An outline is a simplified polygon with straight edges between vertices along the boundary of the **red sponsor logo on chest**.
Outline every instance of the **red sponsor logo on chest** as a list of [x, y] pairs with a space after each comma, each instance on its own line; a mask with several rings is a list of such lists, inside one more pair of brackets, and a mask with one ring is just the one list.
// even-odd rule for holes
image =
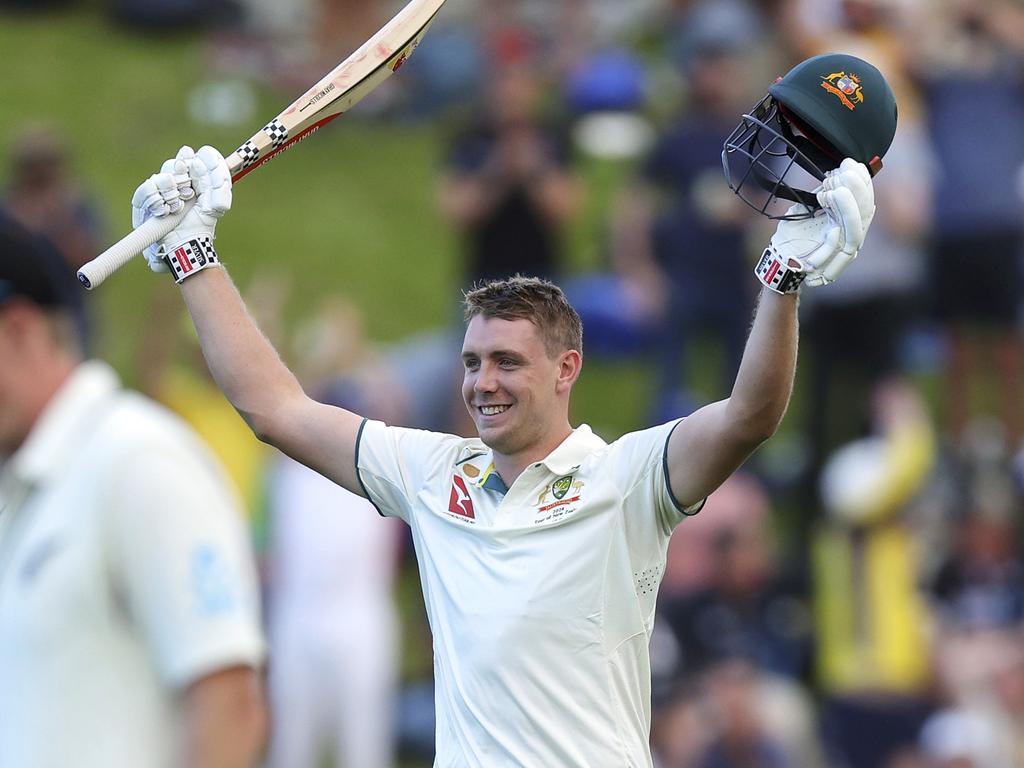
[[465, 482], [460, 476], [454, 476], [451, 492], [448, 511], [452, 513], [470, 519], [475, 519], [475, 510]]

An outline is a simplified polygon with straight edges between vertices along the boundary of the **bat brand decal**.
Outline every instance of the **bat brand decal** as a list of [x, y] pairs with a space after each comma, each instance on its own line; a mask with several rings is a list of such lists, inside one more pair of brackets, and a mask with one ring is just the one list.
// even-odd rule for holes
[[838, 97], [844, 106], [851, 111], [855, 109], [857, 105], [864, 102], [863, 88], [861, 86], [861, 80], [856, 74], [839, 71], [822, 77], [821, 87]]
[[307, 101], [298, 111], [301, 112], [320, 101], [325, 96], [336, 88], [335, 83], [330, 83]]
[[465, 482], [460, 476], [456, 475], [453, 478], [448, 511], [451, 513], [470, 520], [475, 520], [475, 510]]
[[408, 48], [399, 55], [391, 67], [392, 72], [397, 72], [399, 68], [403, 65], [418, 45], [419, 40], [415, 40]]

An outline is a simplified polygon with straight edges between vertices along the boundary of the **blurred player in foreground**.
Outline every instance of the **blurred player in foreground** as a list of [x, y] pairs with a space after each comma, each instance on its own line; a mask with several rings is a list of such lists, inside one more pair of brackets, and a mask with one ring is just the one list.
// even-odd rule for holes
[[[670, 533], [779, 426], [791, 394], [796, 362], [799, 287], [830, 284], [856, 256], [875, 209], [868, 163], [876, 170], [895, 129], [895, 106], [882, 75], [861, 60], [838, 56], [790, 76], [779, 104], [791, 90], [844, 127], [846, 105], [817, 79], [856, 66], [857, 80], [844, 76], [836, 89], [862, 87], [871, 105], [891, 105], [880, 151], [868, 154], [836, 132], [827, 173], [792, 144], [781, 144], [772, 162], [799, 154], [818, 178], [814, 192], [796, 192], [777, 174], [761, 212], [779, 195], [794, 199], [755, 270], [764, 288], [732, 394], [686, 417], [606, 443], [584, 425], [574, 429], [569, 420], [570, 394], [582, 368], [582, 323], [558, 287], [541, 279], [517, 277], [485, 284], [466, 294], [463, 397], [480, 435], [479, 440], [389, 426], [310, 399], [258, 330], [212, 248], [215, 224], [231, 205], [230, 173], [215, 148], [183, 149], [135, 191], [134, 223], [180, 209], [184, 201], [199, 196], [176, 230], [145, 254], [154, 271], [171, 271], [181, 285], [208, 363], [218, 384], [259, 437], [410, 525], [434, 642], [437, 766], [650, 766], [650, 638]], [[763, 153], [758, 136], [768, 117], [781, 117], [768, 96], [753, 118], [746, 116], [725, 151]], [[782, 125], [810, 146], [814, 119]], [[739, 192], [748, 178], [733, 171], [729, 181]], [[758, 171], [759, 183], [776, 170], [768, 164]]]
[[259, 627], [255, 574], [238, 508], [211, 456], [180, 421], [141, 396], [122, 389], [112, 368], [96, 360], [84, 361], [69, 305], [77, 286], [57, 253], [6, 218], [0, 226], [0, 765], [22, 768], [73, 766], [80, 768], [138, 767], [243, 768], [256, 764], [264, 741], [265, 712], [257, 670], [265, 655]]

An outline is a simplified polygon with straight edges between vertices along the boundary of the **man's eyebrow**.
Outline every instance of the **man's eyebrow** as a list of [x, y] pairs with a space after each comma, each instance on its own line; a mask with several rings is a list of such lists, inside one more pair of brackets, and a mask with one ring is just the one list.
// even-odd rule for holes
[[[498, 349], [488, 352], [485, 356], [489, 358], [494, 358], [509, 357], [518, 359], [522, 358], [522, 354], [512, 350]], [[465, 351], [461, 354], [462, 359], [475, 358], [479, 358], [480, 354], [474, 351]]]

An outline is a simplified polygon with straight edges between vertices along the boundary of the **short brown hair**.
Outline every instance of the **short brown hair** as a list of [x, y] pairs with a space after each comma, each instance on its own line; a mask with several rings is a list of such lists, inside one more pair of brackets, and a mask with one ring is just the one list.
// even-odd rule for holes
[[567, 350], [577, 350], [582, 356], [582, 323], [578, 314], [557, 285], [541, 278], [518, 275], [509, 278], [478, 283], [464, 296], [464, 318], [467, 323], [476, 315], [507, 320], [526, 319], [533, 323], [541, 333], [548, 354], [553, 357]]

